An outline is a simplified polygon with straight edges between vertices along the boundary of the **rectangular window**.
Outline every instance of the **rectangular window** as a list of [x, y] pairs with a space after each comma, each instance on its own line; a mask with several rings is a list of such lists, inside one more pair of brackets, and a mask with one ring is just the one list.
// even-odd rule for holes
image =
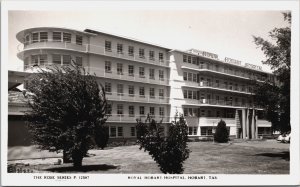
[[160, 116], [164, 116], [164, 107], [159, 107], [159, 114]]
[[159, 53], [159, 61], [162, 62], [164, 61], [164, 57], [163, 53]]
[[186, 81], [187, 81], [187, 75], [188, 73], [187, 72], [183, 72], [183, 80]]
[[118, 104], [117, 107], [117, 114], [119, 115], [123, 115], [123, 105], [122, 104]]
[[188, 135], [193, 135], [193, 127], [188, 127]]
[[140, 115], [143, 115], [141, 116], [145, 115], [145, 107], [144, 106], [140, 106], [139, 108], [140, 112]]
[[151, 79], [155, 79], [155, 69], [149, 69], [149, 78]]
[[144, 78], [145, 76], [145, 72], [143, 71], [145, 71], [144, 67], [139, 67], [139, 77]]
[[135, 115], [134, 112], [134, 106], [129, 106], [128, 110], [129, 108], [129, 116], [132, 117]]
[[105, 72], [107, 73], [111, 73], [111, 62], [109, 61], [105, 61]]
[[39, 41], [39, 33], [32, 33], [32, 43], [35, 43]]
[[69, 55], [63, 55], [63, 64], [66, 65], [71, 63], [71, 56]]
[[141, 58], [145, 58], [145, 56], [144, 51], [145, 53], [144, 49], [140, 48], [139, 51], [139, 57]]
[[185, 55], [183, 55], [183, 62], [186, 63], [187, 63], [187, 56]]
[[63, 42], [71, 43], [71, 34], [69, 33], [65, 33], [64, 31], [63, 36]]
[[193, 99], [193, 96], [192, 98], [193, 91], [189, 90], [188, 91], [188, 99]]
[[25, 40], [25, 45], [28, 45], [30, 42], [30, 35], [28, 35], [30, 34], [26, 35]]
[[45, 54], [38, 56], [40, 57], [40, 61], [39, 61], [41, 66], [42, 65], [43, 65], [47, 63], [47, 55]]
[[197, 100], [197, 91], [193, 91], [193, 99]]
[[107, 104], [106, 111], [107, 109], [107, 114], [110, 115], [111, 115], [112, 107], [112, 105], [111, 104]]
[[163, 81], [164, 79], [164, 71], [163, 70], [159, 70], [159, 80]]
[[188, 63], [191, 63], [191, 56], [188, 56]]
[[155, 98], [155, 88], [150, 88], [149, 91], [150, 98]]
[[149, 51], [149, 59], [151, 60], [155, 60], [154, 51]]
[[139, 93], [140, 97], [145, 97], [145, 88], [144, 87], [140, 87], [139, 89]]
[[53, 32], [53, 41], [56, 42], [61, 42], [62, 37], [61, 36], [61, 32]]
[[128, 46], [128, 55], [130, 56], [134, 56], [134, 47], [132, 46]]
[[196, 66], [197, 62], [197, 58], [196, 57], [192, 57], [192, 64], [195, 64]]
[[48, 33], [46, 32], [40, 32], [40, 42], [48, 41]]
[[82, 66], [83, 65], [82, 62], [82, 60], [83, 62], [82, 57], [76, 57], [76, 63], [78, 66]]
[[105, 41], [105, 51], [112, 51], [112, 48], [111, 41]]
[[184, 98], [187, 98], [187, 90], [184, 90]]
[[193, 82], [197, 82], [197, 74], [193, 74]]
[[119, 63], [117, 63], [117, 74], [122, 75], [123, 73], [123, 64]]
[[136, 137], [136, 128], [134, 127], [130, 127], [130, 135], [134, 137], [135, 135]]
[[164, 89], [159, 89], [159, 95], [160, 99], [164, 99]]
[[118, 127], [118, 137], [122, 137], [123, 135], [123, 127]]
[[111, 83], [107, 82], [105, 82], [105, 90], [106, 94], [112, 95], [111, 94], [112, 91], [111, 90]]
[[53, 54], [52, 57], [52, 62], [55, 64], [59, 64], [60, 66], [61, 62], [61, 55], [57, 54]]
[[117, 84], [117, 92], [118, 96], [123, 96], [123, 92], [124, 94], [123, 89], [123, 84]]
[[117, 44], [117, 53], [122, 54], [123, 54], [123, 44]]
[[129, 76], [134, 76], [134, 66], [132, 65], [128, 65], [128, 72]]
[[193, 75], [192, 73], [188, 73], [188, 81], [192, 81]]
[[76, 35], [76, 44], [78, 45], [82, 45], [83, 41], [83, 37], [79, 35]]
[[134, 93], [135, 95], [134, 90], [134, 86], [133, 85], [129, 85], [128, 88], [128, 93], [130, 97], [134, 97]]
[[184, 116], [188, 116], [188, 108], [184, 108]]
[[111, 126], [110, 129], [110, 137], [116, 137], [116, 127], [115, 126]]
[[150, 115], [155, 116], [155, 107], [150, 107], [150, 113], [149, 111]]
[[39, 59], [39, 55], [31, 55], [31, 64], [36, 65], [38, 65]]

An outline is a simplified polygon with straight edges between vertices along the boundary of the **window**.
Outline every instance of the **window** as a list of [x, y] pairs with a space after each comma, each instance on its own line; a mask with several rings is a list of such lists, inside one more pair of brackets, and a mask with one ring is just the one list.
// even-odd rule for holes
[[139, 75], [142, 79], [143, 78], [145, 77], [145, 72], [143, 71], [145, 71], [144, 67], [139, 67]]
[[216, 82], [215, 86], [218, 87], [219, 87], [219, 80], [214, 81]]
[[83, 41], [83, 37], [79, 35], [76, 35], [76, 44], [78, 45], [82, 45]]
[[82, 66], [82, 57], [76, 57], [76, 63], [78, 66]]
[[134, 127], [130, 127], [130, 135], [132, 136], [136, 136], [136, 128]]
[[164, 79], [164, 71], [163, 70], [159, 70], [159, 80], [163, 81]]
[[212, 127], [201, 127], [201, 136], [209, 136], [213, 135], [212, 132]]
[[28, 33], [25, 38], [25, 45], [28, 45], [30, 41], [30, 35]]
[[197, 74], [193, 74], [193, 82], [197, 82]]
[[117, 44], [117, 53], [122, 54], [123, 54], [123, 44]]
[[47, 63], [47, 56], [48, 55], [44, 54], [39, 56], [41, 58], [39, 59], [40, 65], [44, 65], [43, 64]]
[[188, 99], [193, 99], [193, 96], [192, 98], [193, 91], [189, 90], [188, 91]]
[[111, 62], [109, 61], [105, 61], [105, 72], [110, 73], [111, 73]]
[[195, 64], [196, 66], [197, 62], [197, 58], [196, 57], [192, 57], [192, 64]]
[[122, 137], [123, 135], [123, 127], [118, 127], [117, 131], [118, 129], [118, 137]]
[[155, 79], [155, 69], [149, 69], [149, 78], [151, 79]]
[[35, 43], [39, 41], [39, 33], [32, 33], [32, 43]]
[[149, 51], [149, 59], [151, 60], [155, 60], [154, 51]]
[[122, 104], [118, 104], [117, 107], [117, 114], [119, 115], [123, 115], [123, 105]]
[[110, 137], [116, 137], [116, 127], [115, 126], [111, 126], [110, 129]]
[[160, 99], [164, 99], [164, 89], [159, 89], [159, 95]]
[[57, 54], [53, 54], [52, 56], [52, 60], [54, 64], [61, 64], [61, 55]]
[[139, 89], [139, 93], [140, 97], [145, 97], [145, 88], [144, 87], [140, 87]]
[[184, 110], [184, 116], [188, 116], [188, 109], [186, 108], [184, 108], [183, 112]]
[[191, 56], [188, 56], [188, 63], [191, 63]]
[[144, 106], [140, 106], [139, 108], [140, 112], [140, 115], [145, 115], [145, 107]]
[[139, 51], [139, 57], [141, 58], [145, 58], [144, 53], [144, 49], [140, 48]]
[[193, 91], [193, 99], [197, 100], [197, 91]]
[[39, 56], [37, 55], [31, 55], [31, 64], [36, 65], [38, 65], [39, 60]]
[[184, 90], [184, 98], [187, 98], [187, 90]]
[[192, 81], [193, 75], [192, 73], [188, 73], [188, 81]]
[[117, 84], [117, 92], [118, 96], [123, 96], [123, 84]]
[[129, 106], [129, 116], [132, 117], [134, 116], [134, 106]]
[[220, 117], [220, 111], [216, 111], [216, 117]]
[[128, 72], [129, 76], [134, 76], [134, 66], [132, 65], [128, 65]]
[[61, 38], [62, 40], [61, 36], [61, 32], [53, 32], [53, 41], [56, 42], [61, 42]]
[[71, 43], [71, 34], [69, 33], [65, 33], [64, 31], [63, 36], [63, 42]]
[[183, 72], [183, 80], [186, 81], [187, 81], [187, 75], [188, 73], [187, 72]]
[[188, 134], [191, 135], [197, 135], [198, 127], [188, 127]]
[[106, 107], [107, 111], [107, 114], [110, 115], [111, 115], [112, 107], [112, 105], [111, 104], [107, 104], [107, 109]]
[[149, 111], [150, 115], [155, 116], [155, 107], [150, 107], [150, 113]]
[[128, 55], [130, 56], [134, 56], [134, 47], [132, 46], [128, 46]]
[[105, 41], [105, 51], [111, 51], [112, 50], [111, 45], [111, 41]]
[[133, 85], [129, 85], [128, 88], [128, 93], [130, 97], [134, 97], [134, 93], [135, 95], [134, 90], [134, 86]]
[[164, 116], [164, 107], [159, 107], [159, 114], [160, 116]]
[[109, 94], [110, 95], [112, 91], [111, 90], [111, 83], [107, 82], [105, 82], [105, 90], [106, 94]]
[[150, 98], [155, 98], [155, 88], [150, 88], [149, 90], [150, 94], [149, 92]]
[[187, 63], [187, 56], [185, 55], [183, 55], [183, 62], [186, 63]]
[[159, 61], [162, 62], [164, 61], [164, 57], [163, 53], [159, 53]]
[[40, 42], [43, 42], [48, 41], [48, 33], [46, 32], [40, 32]]
[[123, 64], [119, 63], [117, 63], [117, 74], [122, 75], [123, 73]]
[[72, 63], [71, 62], [71, 56], [69, 55], [63, 55], [63, 63], [64, 65]]

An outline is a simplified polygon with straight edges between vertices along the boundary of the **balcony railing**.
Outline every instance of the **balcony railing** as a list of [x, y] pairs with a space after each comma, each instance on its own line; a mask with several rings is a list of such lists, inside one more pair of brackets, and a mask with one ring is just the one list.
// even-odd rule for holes
[[[187, 105], [188, 104], [206, 105], [219, 106], [234, 107], [249, 108], [247, 107], [252, 108], [253, 106], [253, 104], [252, 103], [248, 103], [238, 102], [227, 100], [228, 101], [223, 100], [207, 99], [202, 99], [198, 100], [192, 99], [185, 99]], [[259, 106], [255, 106], [255, 108], [262, 108]]]
[[252, 94], [249, 89], [245, 87], [232, 85], [228, 84], [218, 83], [204, 81], [200, 81], [198, 84], [197, 82], [185, 81], [185, 84], [189, 86], [204, 87], [206, 87], [220, 89], [231, 91], [241, 92], [243, 93]]
[[156, 96], [144, 95], [143, 96], [135, 94], [115, 93], [117, 92], [106, 92], [106, 96], [108, 100], [120, 101], [137, 102], [147, 103], [162, 104], [169, 104], [169, 98], [167, 97]]
[[31, 42], [25, 42], [24, 45], [23, 49], [21, 49], [22, 44], [18, 45], [18, 51], [20, 52], [24, 50], [35, 49], [45, 48], [62, 49], [74, 50], [75, 51], [90, 53], [108, 56], [118, 58], [145, 63], [150, 64], [157, 65], [165, 67], [169, 67], [169, 61], [165, 59], [152, 58], [148, 55], [141, 56], [137, 53], [133, 53], [129, 54], [128, 51], [119, 51], [116, 49], [112, 48], [109, 50], [106, 49], [105, 46], [100, 45], [84, 44], [77, 44], [73, 42], [54, 41], [49, 39], [48, 40], [39, 42], [40, 41], [36, 42], [29, 41]]
[[[110, 114], [107, 121], [110, 122], [127, 122], [136, 123], [137, 118], [138, 119], [141, 119], [144, 123], [148, 115], [140, 115], [118, 114]], [[165, 122], [170, 122], [170, 118], [169, 116], [151, 115], [151, 118], [159, 122], [162, 120], [163, 124]]]

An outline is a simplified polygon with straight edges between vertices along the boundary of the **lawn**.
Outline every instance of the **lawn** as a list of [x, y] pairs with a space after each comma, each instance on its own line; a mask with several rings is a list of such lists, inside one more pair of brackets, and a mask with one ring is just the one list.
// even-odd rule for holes
[[[184, 173], [187, 174], [289, 174], [289, 144], [284, 144], [273, 141], [251, 141], [247, 142], [239, 142], [227, 144], [219, 144], [211, 142], [189, 142], [189, 147], [191, 151], [190, 156], [184, 163]], [[84, 158], [82, 171], [74, 171], [71, 164], [54, 165], [60, 155], [51, 154], [52, 158], [36, 159], [29, 159], [9, 161], [8, 165], [14, 165], [18, 164], [24, 168], [30, 169], [30, 172], [51, 172], [74, 173], [137, 173], [152, 174], [161, 173], [157, 165], [148, 153], [138, 149], [140, 147], [135, 145], [131, 146], [124, 146], [109, 148], [102, 150], [90, 150], [89, 152], [90, 156]], [[45, 152], [43, 152], [43, 156], [45, 156]], [[19, 164], [27, 164], [25, 166]]]

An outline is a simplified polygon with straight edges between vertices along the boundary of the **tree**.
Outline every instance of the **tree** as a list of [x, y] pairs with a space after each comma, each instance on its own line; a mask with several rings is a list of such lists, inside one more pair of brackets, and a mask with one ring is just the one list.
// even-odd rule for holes
[[59, 152], [63, 151], [64, 159], [70, 156], [75, 167], [81, 167], [83, 158], [87, 153], [91, 146], [95, 144], [102, 148], [106, 146], [108, 139], [108, 127], [104, 125], [107, 119], [107, 103], [103, 87], [97, 83], [95, 76], [87, 74], [85, 69], [76, 65], [67, 66], [57, 67], [55, 66], [44, 69], [39, 68], [39, 73], [33, 74], [28, 80], [28, 85], [27, 89], [30, 94], [29, 103], [30, 110], [26, 112], [25, 116], [29, 129], [33, 137], [33, 142], [38, 145], [42, 149], [54, 152]]
[[274, 28], [269, 34], [273, 42], [268, 41], [260, 37], [254, 36], [254, 41], [257, 46], [263, 51], [267, 59], [261, 63], [271, 66], [270, 67], [276, 77], [278, 81], [267, 81], [264, 83], [260, 83], [256, 82], [255, 91], [255, 95], [254, 97], [257, 104], [263, 106], [266, 110], [266, 117], [272, 124], [273, 130], [279, 130], [282, 132], [286, 132], [290, 130], [290, 68], [291, 60], [290, 62], [291, 42], [291, 13], [289, 12], [284, 14], [283, 12], [284, 20], [288, 22], [288, 26], [283, 28]]
[[183, 163], [189, 156], [190, 151], [187, 146], [188, 134], [188, 128], [185, 121], [184, 117], [182, 115], [178, 118], [176, 114], [175, 120], [171, 124], [169, 130], [169, 134], [166, 138], [161, 129], [162, 120], [158, 123], [148, 115], [148, 116], [144, 124], [141, 119], [137, 119], [137, 141], [140, 145], [140, 149], [144, 148], [144, 151], [149, 151], [149, 153], [152, 157], [158, 164], [160, 168], [160, 170], [164, 173], [176, 174], [184, 172]]
[[214, 135], [214, 140], [219, 143], [227, 143], [229, 139], [229, 135], [228, 130], [227, 130], [225, 121], [221, 120], [220, 121], [217, 126], [216, 129], [216, 131]]

